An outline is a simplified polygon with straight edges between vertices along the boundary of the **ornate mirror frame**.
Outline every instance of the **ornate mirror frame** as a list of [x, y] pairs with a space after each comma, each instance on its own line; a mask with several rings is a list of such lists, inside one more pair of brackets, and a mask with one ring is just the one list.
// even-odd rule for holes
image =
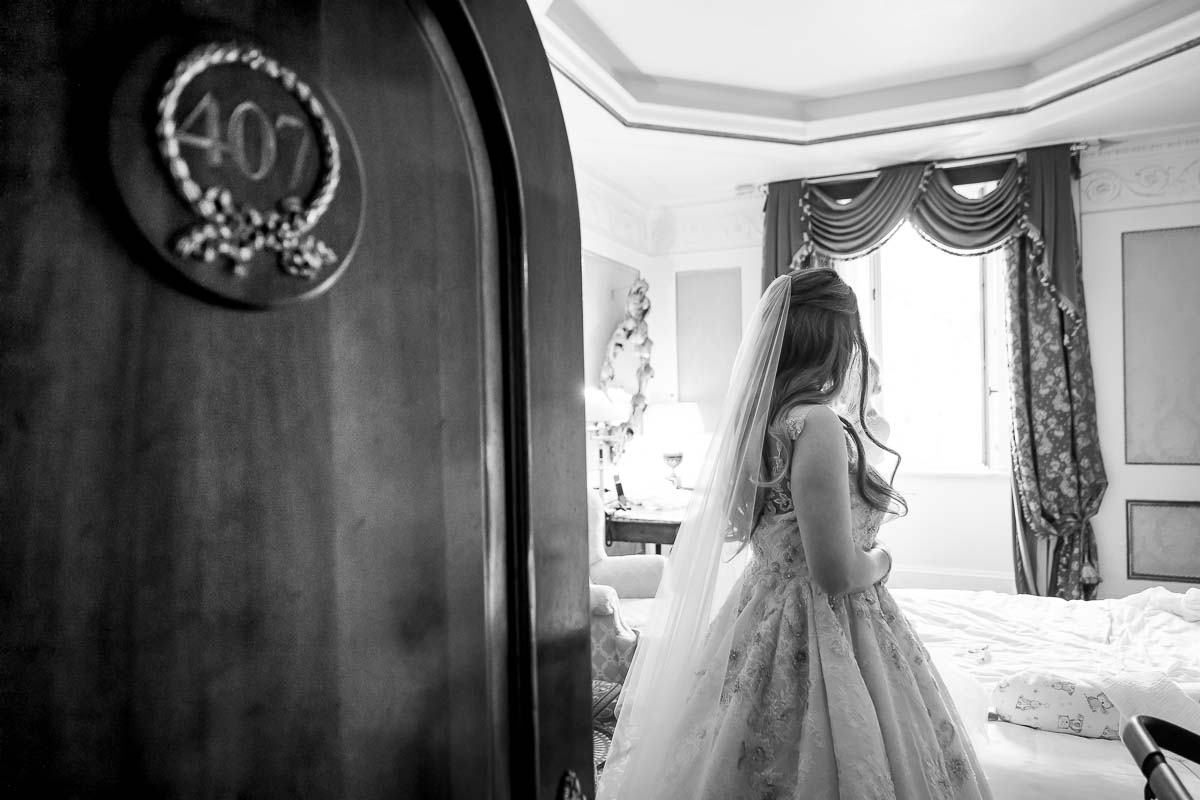
[[607, 390], [616, 380], [619, 362], [632, 356], [637, 359], [634, 371], [636, 386], [630, 401], [631, 406], [629, 419], [617, 427], [613, 452], [613, 461], [619, 459], [624, 443], [643, 431], [643, 418], [646, 405], [645, 391], [649, 381], [655, 374], [650, 362], [654, 341], [649, 337], [646, 319], [651, 307], [648, 295], [649, 284], [644, 278], [638, 277], [630, 288], [625, 302], [625, 315], [610, 337], [605, 349], [605, 356], [598, 384], [602, 390]]

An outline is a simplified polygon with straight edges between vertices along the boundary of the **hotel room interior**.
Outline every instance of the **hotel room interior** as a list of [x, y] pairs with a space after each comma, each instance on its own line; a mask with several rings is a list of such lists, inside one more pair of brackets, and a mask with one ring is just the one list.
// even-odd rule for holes
[[[1147, 782], [1119, 731], [1131, 713], [1164, 717], [1200, 733], [1200, 59], [1200, 0], [818, 2], [634, 0], [195, 1], [64, 5], [18, 0], [7, 9], [0, 46], [0, 646], [0, 786], [9, 797], [594, 797], [620, 707], [620, 692], [720, 411], [743, 328], [767, 283], [794, 268], [834, 266], [855, 290], [882, 386], [875, 403], [903, 460], [894, 480], [911, 509], [880, 532], [896, 561], [888, 581], [957, 701], [997, 800], [1138, 798]], [[1200, 798], [1200, 764], [1168, 752], [1165, 764]], [[1026, 702], [1037, 692], [1062, 696], [1045, 712]]]
[[[1012, 427], [1005, 249], [990, 245], [967, 257], [937, 248], [906, 225], [872, 253], [833, 263], [857, 290], [869, 342], [882, 367], [880, 405], [903, 461], [896, 479], [912, 510], [880, 533], [896, 557], [890, 585], [931, 650], [960, 682], [960, 708], [978, 723], [979, 751], [997, 797], [1132, 797], [1141, 776], [1110, 728], [1046, 724], [999, 721], [1021, 692], [996, 688], [1008, 678], [1096, 680], [1096, 674], [1161, 670], [1193, 701], [1200, 700], [1200, 589], [1200, 534], [1200, 352], [1193, 310], [1200, 297], [1200, 100], [1194, 4], [706, 4], [682, 14], [678, 5], [555, 0], [536, 4], [574, 156], [581, 217], [592, 549], [594, 677], [597, 681], [597, 760], [602, 763], [617, 693], [662, 567], [651, 553], [668, 551], [718, 412], [743, 325], [776, 267], [763, 252], [779, 240], [783, 214], [767, 196], [804, 177], [836, 202], [860, 202], [881, 167], [927, 161], [950, 171], [961, 195], [978, 198], [1032, 147], [1067, 145], [1076, 168], [1069, 190], [1078, 230], [1094, 396], [1094, 423], [1104, 467], [1084, 477], [1102, 498], [1092, 509], [1097, 583], [1087, 584], [1088, 601], [1015, 595]], [[638, 434], [625, 441], [631, 394], [646, 397]], [[612, 340], [629, 340], [611, 378], [603, 373]], [[1048, 593], [1036, 552], [1029, 557], [1035, 594]], [[648, 361], [654, 376], [638, 386], [638, 360]], [[624, 301], [639, 280], [632, 317]], [[1149, 521], [1160, 514], [1174, 533]]]

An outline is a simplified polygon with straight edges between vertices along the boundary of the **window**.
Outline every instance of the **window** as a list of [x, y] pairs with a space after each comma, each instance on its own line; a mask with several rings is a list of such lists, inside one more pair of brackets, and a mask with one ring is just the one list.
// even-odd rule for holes
[[931, 245], [906, 222], [882, 248], [863, 258], [834, 263], [858, 296], [866, 340], [881, 366], [881, 391], [876, 405], [892, 426], [889, 444], [902, 454], [906, 466], [927, 472], [959, 472], [1009, 469], [1009, 414], [1004, 311], [1004, 256], [1002, 250], [980, 256], [956, 256]]

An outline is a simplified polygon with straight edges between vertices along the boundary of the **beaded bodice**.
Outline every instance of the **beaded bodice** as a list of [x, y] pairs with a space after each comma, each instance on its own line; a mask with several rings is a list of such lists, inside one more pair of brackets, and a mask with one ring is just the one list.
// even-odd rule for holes
[[[807, 576], [807, 568], [794, 514], [795, 502], [791, 495], [789, 482], [785, 479], [782, 484], [769, 490], [765, 499], [762, 515], [751, 539], [755, 562], [750, 569], [752, 573], [770, 572], [788, 580], [798, 576]], [[847, 433], [846, 437], [850, 491], [851, 533], [855, 543], [864, 549], [872, 547], [886, 514], [870, 506], [857, 489], [857, 450]], [[812, 406], [792, 410], [785, 421], [785, 427], [791, 441], [797, 439], [803, 429], [805, 417]], [[806, 502], [821, 502], [816, 498], [808, 498]], [[783, 467], [781, 461], [775, 467]]]

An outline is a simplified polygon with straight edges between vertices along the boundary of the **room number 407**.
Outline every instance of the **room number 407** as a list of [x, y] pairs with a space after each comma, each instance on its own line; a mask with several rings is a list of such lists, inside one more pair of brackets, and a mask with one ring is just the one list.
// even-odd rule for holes
[[[303, 176], [304, 163], [311, 145], [307, 128], [302, 120], [290, 114], [279, 114], [273, 122], [257, 103], [247, 100], [238, 104], [229, 115], [225, 125], [225, 135], [222, 137], [219, 101], [211, 93], [206, 93], [184, 120], [179, 129], [178, 142], [205, 150], [206, 161], [213, 167], [220, 167], [227, 155], [245, 177], [256, 182], [267, 176], [275, 166], [279, 153], [280, 140], [286, 136], [297, 141], [288, 189], [296, 188]], [[257, 126], [260, 146], [255, 164], [248, 152], [246, 139], [247, 125]]]

